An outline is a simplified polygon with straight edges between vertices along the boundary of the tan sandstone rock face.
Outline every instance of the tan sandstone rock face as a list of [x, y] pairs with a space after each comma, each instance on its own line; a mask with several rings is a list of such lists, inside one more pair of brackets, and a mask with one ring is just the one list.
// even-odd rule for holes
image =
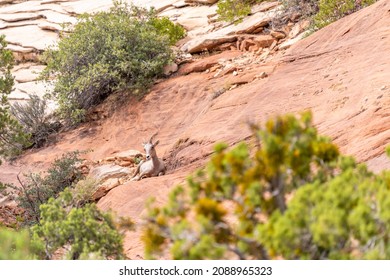
[[[34, 66], [30, 69], [27, 65], [31, 62], [39, 63], [41, 53], [48, 47], [55, 45], [59, 38], [59, 34], [63, 29], [62, 24], [66, 23], [75, 24], [77, 15], [86, 12], [94, 12], [109, 9], [112, 5], [112, 0], [87, 1], [83, 0], [73, 1], [72, 0], [62, 1], [35, 0], [33, 1], [6, 1], [0, 2], [0, 34], [5, 35], [8, 43], [8, 47], [14, 54], [16, 62], [24, 64], [25, 66], [23, 75], [35, 76], [35, 72], [40, 72], [42, 68], [38, 69]], [[27, 100], [29, 94], [37, 94], [42, 97], [46, 92], [45, 86], [40, 82], [33, 80], [17, 79], [14, 90], [10, 97], [11, 102], [18, 101]]]
[[[186, 28], [188, 37], [185, 44], [178, 46], [186, 52], [193, 53], [216, 51], [235, 50], [263, 53], [267, 58], [269, 50], [264, 48], [270, 47], [274, 41], [261, 41], [260, 37], [269, 35], [260, 35], [264, 30], [263, 28], [278, 11], [279, 2], [264, 2], [253, 7], [251, 15], [243, 20], [240, 24], [234, 25], [217, 21], [217, 1], [213, 0], [190, 1], [184, 0], [163, 0], [159, 1], [153, 0], [134, 1], [134, 4], [146, 7], [154, 7], [163, 16], [167, 16], [172, 20]], [[93, 13], [98, 11], [107, 10], [112, 6], [112, 0], [95, 1], [85, 0], [35, 0], [33, 1], [7, 1], [2, 3], [11, 3], [13, 4], [0, 6], [0, 29], [9, 43], [8, 48], [13, 51], [17, 63], [35, 62], [39, 63], [41, 54], [47, 48], [55, 45], [59, 39], [59, 34], [64, 30], [62, 24], [75, 24], [77, 15], [86, 12]], [[30, 94], [37, 94], [43, 96], [46, 92], [45, 86], [39, 81], [26, 81], [16, 81], [15, 89], [10, 97], [10, 101], [17, 101], [28, 100]], [[165, 69], [165, 75], [169, 76], [177, 71], [175, 63]], [[33, 72], [37, 70], [25, 68], [24, 72]], [[248, 35], [258, 36], [258, 38], [247, 38]], [[280, 37], [273, 36], [279, 41]], [[55, 103], [50, 107], [55, 108]]]
[[93, 201], [97, 201], [103, 197], [111, 190], [117, 186], [122, 185], [127, 181], [129, 181], [135, 172], [136, 167], [138, 162], [139, 162], [144, 158], [143, 154], [136, 150], [129, 150], [115, 153], [111, 156], [101, 160], [99, 160], [92, 165], [85, 164], [81, 167], [88, 171], [83, 173], [88, 177], [94, 179], [97, 183], [96, 189], [92, 196]]
[[122, 167], [114, 164], [106, 164], [108, 165], [103, 165], [96, 167], [92, 169], [91, 170], [89, 175], [94, 178], [98, 180], [104, 181], [113, 178], [120, 178], [126, 176], [131, 175], [131, 171], [130, 169], [126, 167]]
[[255, 34], [261, 32], [263, 27], [267, 25], [270, 21], [278, 12], [277, 8], [267, 11], [263, 12], [259, 12], [247, 17], [240, 23], [236, 25], [228, 25], [215, 31], [207, 33], [207, 34], [195, 37], [184, 44], [180, 50], [191, 53], [196, 53], [201, 52], [205, 50], [213, 50], [217, 46], [229, 42], [235, 42], [244, 34]]
[[[57, 143], [38, 150], [32, 150], [12, 164], [6, 163], [0, 166], [0, 181], [15, 183], [15, 176], [21, 171], [45, 170], [52, 160], [67, 151], [93, 149], [86, 157], [93, 162], [103, 159], [111, 160], [102, 164], [116, 164], [118, 169], [123, 168], [116, 163], [121, 152], [139, 148], [142, 141], [158, 130], [160, 143], [156, 151], [168, 164], [168, 175], [145, 179], [138, 182], [118, 182], [115, 178], [103, 186], [98, 205], [103, 210], [113, 209], [118, 215], [130, 217], [137, 223], [137, 230], [126, 235], [125, 250], [128, 257], [134, 259], [143, 257], [143, 246], [140, 239], [142, 218], [145, 214], [145, 203], [151, 196], [155, 197], [158, 205], [165, 203], [169, 192], [176, 184], [185, 182], [187, 176], [204, 165], [210, 157], [215, 143], [223, 141], [232, 146], [239, 142], [250, 138], [251, 132], [247, 125], [248, 121], [262, 123], [270, 117], [289, 112], [297, 113], [306, 110], [311, 110], [320, 133], [330, 136], [344, 154], [354, 155], [359, 161], [366, 162], [370, 169], [377, 171], [390, 168], [390, 162], [383, 152], [390, 139], [390, 71], [390, 19], [389, 15], [390, 1], [381, 0], [375, 4], [349, 16], [292, 45], [285, 50], [276, 52], [285, 39], [279, 39], [277, 46], [264, 48], [260, 53], [235, 51], [223, 52], [217, 56], [193, 58], [194, 62], [181, 65], [175, 76], [157, 83], [148, 95], [140, 101], [131, 100], [112, 111], [102, 120], [84, 124], [73, 131], [59, 135]], [[249, 35], [233, 32], [228, 36]], [[237, 32], [236, 27], [228, 27]]]

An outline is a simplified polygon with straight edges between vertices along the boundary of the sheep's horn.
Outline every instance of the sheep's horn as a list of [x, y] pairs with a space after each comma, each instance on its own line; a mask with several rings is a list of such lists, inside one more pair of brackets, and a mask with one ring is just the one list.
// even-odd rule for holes
[[151, 137], [149, 141], [149, 143], [152, 143], [153, 139], [158, 133], [156, 133], [158, 132], [154, 133]]

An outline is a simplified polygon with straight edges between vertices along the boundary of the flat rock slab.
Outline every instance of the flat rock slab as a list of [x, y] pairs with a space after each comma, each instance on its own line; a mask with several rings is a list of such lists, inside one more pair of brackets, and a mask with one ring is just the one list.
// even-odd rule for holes
[[90, 176], [98, 180], [104, 181], [111, 178], [121, 178], [132, 174], [132, 170], [131, 168], [123, 167], [116, 165], [112, 165], [106, 164], [108, 165], [103, 165], [95, 167], [93, 167], [90, 171], [89, 176]]
[[259, 28], [266, 26], [271, 20], [279, 12], [276, 8], [266, 12], [262, 12], [254, 14], [246, 18], [240, 23], [236, 25], [228, 25], [214, 32], [209, 33], [202, 36], [197, 37], [190, 40], [181, 47], [181, 50], [186, 52], [193, 53], [197, 53], [205, 50], [209, 50], [213, 48], [218, 45], [228, 42], [233, 42], [237, 39], [237, 35], [246, 34], [252, 34]]
[[60, 12], [65, 14], [67, 13], [60, 5], [56, 4], [42, 4], [42, 1], [26, 1], [24, 2], [7, 6], [0, 7], [0, 14], [7, 14], [28, 13], [32, 13], [41, 11], [50, 10]]
[[23, 26], [10, 28], [2, 30], [1, 34], [6, 35], [7, 41], [15, 45], [19, 45], [28, 48], [32, 48], [43, 51], [44, 50], [51, 45], [52, 45], [57, 41], [58, 37], [56, 33], [43, 30], [35, 25], [31, 25], [27, 26]]
[[19, 67], [15, 69], [14, 68], [13, 74], [15, 78], [15, 81], [19, 83], [33, 82], [33, 81], [37, 80], [37, 79], [39, 75], [45, 67], [46, 66], [40, 65], [32, 65], [27, 64], [23, 65], [18, 65]]
[[116, 178], [113, 178], [109, 179], [101, 185], [99, 185], [93, 194], [92, 197], [93, 200], [96, 201], [105, 196], [109, 191], [118, 186], [121, 184], [120, 180]]
[[23, 13], [9, 14], [0, 14], [0, 19], [7, 22], [14, 22], [21, 21], [32, 20], [42, 18], [42, 16], [38, 14], [34, 13], [25, 13], [21, 12]]
[[44, 11], [40, 11], [39, 14], [40, 15], [44, 16], [47, 22], [54, 23], [58, 24], [69, 23], [73, 24], [77, 22], [77, 19], [67, 14], [65, 14], [55, 11], [50, 10], [46, 10]]
[[10, 99], [17, 99], [21, 98], [23, 99], [28, 98], [28, 94], [39, 95], [37, 96], [43, 97], [47, 92], [50, 87], [51, 86], [47, 84], [42, 82], [32, 81], [33, 82], [17, 83], [15, 85], [15, 89], [10, 95]]
[[37, 18], [39, 19], [36, 19], [21, 21], [8, 22], [0, 20], [0, 29], [10, 28], [17, 27], [21, 27], [31, 25], [37, 25], [41, 24], [45, 22], [45, 20], [41, 18]]
[[171, 9], [160, 13], [161, 16], [167, 16], [183, 26], [186, 30], [190, 30], [194, 32], [198, 28], [203, 28], [208, 26], [208, 16], [215, 14], [216, 10], [216, 6], [198, 6], [196, 7], [189, 6], [178, 9]]
[[82, 0], [75, 2], [71, 2], [67, 1], [67, 2], [60, 3], [60, 5], [67, 13], [74, 14], [93, 13], [95, 12], [109, 10], [109, 8], [113, 6], [113, 4], [112, 0], [98, 0], [100, 1], [93, 0], [95, 1], [87, 0]]
[[56, 32], [60, 32], [63, 31], [63, 27], [59, 24], [52, 23], [48, 22], [42, 22], [37, 25], [40, 29], [50, 31]]
[[34, 51], [34, 48], [28, 48], [17, 45], [11, 44], [10, 43], [7, 45], [7, 49], [11, 50], [12, 52], [23, 53], [29, 53]]
[[28, 101], [30, 99], [28, 93], [24, 91], [22, 91], [17, 88], [15, 88], [11, 93], [8, 98], [11, 104], [18, 101]]
[[226, 34], [250, 34], [260, 27], [266, 26], [278, 13], [280, 13], [277, 9], [273, 9], [265, 12], [260, 12], [252, 15], [246, 18], [240, 23], [236, 25], [231, 25], [222, 29], [217, 32], [220, 32]]

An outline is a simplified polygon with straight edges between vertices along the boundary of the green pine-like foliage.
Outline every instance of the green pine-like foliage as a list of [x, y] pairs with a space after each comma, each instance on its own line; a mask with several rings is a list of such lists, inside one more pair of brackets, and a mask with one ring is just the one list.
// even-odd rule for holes
[[49, 82], [54, 82], [54, 90], [49, 95], [58, 102], [60, 117], [71, 124], [82, 121], [87, 110], [98, 104], [114, 91], [130, 90], [134, 95], [142, 96], [153, 82], [154, 78], [162, 74], [164, 66], [168, 64], [173, 58], [173, 53], [170, 46], [184, 35], [184, 29], [165, 18], [158, 18], [155, 10], [149, 10], [126, 4], [124, 1], [114, 1], [114, 7], [109, 11], [100, 12], [93, 14], [85, 14], [81, 16], [76, 24], [69, 34], [64, 34], [57, 47], [48, 49], [43, 56], [47, 66], [41, 77]]
[[35, 254], [41, 259], [52, 259], [55, 253], [59, 250], [61, 258], [70, 259], [120, 259], [124, 258], [123, 249], [123, 238], [119, 231], [113, 217], [110, 213], [105, 213], [99, 210], [95, 204], [87, 204], [80, 207], [73, 192], [69, 189], [65, 189], [56, 199], [52, 198], [46, 203], [40, 206], [41, 215], [40, 222], [32, 227], [32, 242]]
[[296, 259], [339, 259], [390, 258], [389, 226], [390, 173], [373, 174], [362, 164], [357, 164], [353, 158], [340, 155], [337, 147], [327, 138], [319, 135], [312, 123], [311, 113], [303, 113], [299, 119], [292, 115], [281, 116], [267, 121], [264, 127], [252, 126], [255, 142], [253, 146], [244, 142], [229, 150], [225, 144], [217, 145], [213, 156], [207, 167], [189, 178], [186, 185], [176, 187], [171, 193], [167, 204], [161, 207], [154, 206], [153, 201], [149, 202], [143, 236], [146, 256], [150, 258], [166, 257], [176, 259], [271, 259], [275, 258]]
[[8, 97], [12, 90], [14, 83], [14, 79], [12, 75], [11, 70], [14, 64], [14, 59], [11, 51], [6, 49], [7, 43], [4, 36], [0, 36], [0, 165], [1, 163], [1, 158], [7, 158], [15, 156], [21, 153], [22, 150], [30, 145], [29, 140], [29, 135], [23, 132], [23, 128], [13, 116], [10, 112], [10, 105], [8, 99]]
[[0, 226], [0, 260], [30, 260], [36, 258], [32, 252], [29, 233], [27, 230], [18, 231]]

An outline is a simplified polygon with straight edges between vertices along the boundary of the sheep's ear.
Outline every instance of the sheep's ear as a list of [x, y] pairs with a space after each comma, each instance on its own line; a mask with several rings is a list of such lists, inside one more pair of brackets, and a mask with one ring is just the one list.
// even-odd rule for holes
[[158, 139], [153, 145], [154, 147], [158, 145], [159, 141]]

